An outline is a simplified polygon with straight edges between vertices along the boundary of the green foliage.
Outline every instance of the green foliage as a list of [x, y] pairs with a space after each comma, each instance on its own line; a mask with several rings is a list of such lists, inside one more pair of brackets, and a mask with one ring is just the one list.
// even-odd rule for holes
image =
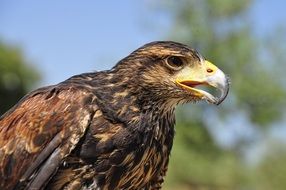
[[0, 115], [1, 115], [16, 103], [19, 99], [25, 95], [40, 78], [39, 74], [35, 68], [27, 64], [19, 48], [12, 47], [7, 45], [0, 41]]
[[[266, 133], [273, 123], [281, 120], [285, 109], [286, 101], [286, 91], [283, 83], [284, 73], [274, 68], [278, 65], [274, 60], [280, 59], [280, 68], [285, 57], [283, 53], [279, 53], [283, 47], [278, 45], [280, 43], [266, 43], [266, 40], [257, 38], [253, 30], [249, 14], [252, 1], [248, 0], [237, 1], [217, 0], [181, 0], [180, 3], [167, 4], [167, 9], [174, 17], [174, 23], [171, 34], [174, 40], [189, 44], [197, 49], [209, 60], [219, 67], [230, 76], [231, 80], [230, 94], [224, 103], [217, 109], [218, 119], [221, 123], [225, 123], [225, 118], [235, 118], [238, 111], [246, 114], [250, 123], [245, 124], [253, 127], [258, 134]], [[268, 161], [275, 158], [265, 158], [262, 165], [252, 169], [247, 167], [243, 159], [244, 155], [242, 149], [248, 149], [249, 141], [239, 141], [230, 149], [224, 149], [217, 144], [208, 129], [217, 126], [209, 126], [203, 121], [208, 120], [206, 116], [207, 110], [213, 110], [212, 106], [196, 106], [190, 105], [178, 111], [177, 116], [178, 123], [176, 127], [177, 133], [170, 163], [170, 167], [165, 188], [190, 189], [260, 189], [275, 189], [273, 185], [286, 188], [286, 184], [282, 185], [282, 177], [268, 181], [263, 188], [259, 184], [258, 179], [266, 180], [274, 175], [276, 169], [282, 172], [281, 176], [286, 176], [286, 171], [278, 166], [275, 170]], [[271, 173], [265, 176], [264, 172]], [[255, 140], [250, 138], [250, 142]]]
[[285, 190], [286, 184], [285, 178], [286, 170], [285, 160], [286, 158], [286, 151], [285, 144], [284, 144], [280, 142], [276, 142], [273, 144], [271, 144], [270, 150], [267, 154], [264, 160], [260, 163], [259, 167], [257, 167], [256, 172], [254, 176], [255, 180], [254, 186], [257, 186], [257, 189], [262, 190], [267, 190], [271, 189], [280, 190]]
[[170, 189], [175, 189], [176, 184], [185, 184], [191, 187], [198, 187], [224, 189], [234, 189], [238, 183], [245, 179], [242, 173], [239, 169], [238, 159], [233, 152], [221, 149], [215, 144], [203, 123], [194, 121], [188, 121], [184, 123], [178, 123], [177, 128], [179, 128], [174, 144], [169, 171], [169, 175], [166, 181], [167, 182], [166, 186], [173, 187]]

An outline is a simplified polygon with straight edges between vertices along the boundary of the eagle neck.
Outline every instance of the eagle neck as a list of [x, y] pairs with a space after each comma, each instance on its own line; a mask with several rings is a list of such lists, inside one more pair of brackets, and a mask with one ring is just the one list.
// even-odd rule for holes
[[97, 103], [106, 116], [111, 120], [115, 122], [121, 122], [126, 123], [131, 121], [138, 120], [142, 114], [150, 114], [152, 115], [157, 114], [162, 116], [167, 115], [171, 115], [174, 111], [174, 107], [168, 107], [166, 101], [152, 92], [149, 88], [144, 87], [136, 78], [128, 75], [130, 77], [124, 77], [126, 75], [115, 72], [111, 70], [112, 71], [107, 71], [99, 72], [95, 77], [92, 84], [94, 93], [97, 98]]

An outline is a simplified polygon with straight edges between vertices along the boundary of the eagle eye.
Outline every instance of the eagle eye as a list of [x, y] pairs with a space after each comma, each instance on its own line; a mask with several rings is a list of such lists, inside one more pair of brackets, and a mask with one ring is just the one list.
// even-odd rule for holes
[[181, 69], [184, 64], [183, 60], [181, 60], [183, 59], [177, 56], [171, 56], [167, 58], [167, 62], [166, 60], [168, 66], [173, 69], [177, 70]]

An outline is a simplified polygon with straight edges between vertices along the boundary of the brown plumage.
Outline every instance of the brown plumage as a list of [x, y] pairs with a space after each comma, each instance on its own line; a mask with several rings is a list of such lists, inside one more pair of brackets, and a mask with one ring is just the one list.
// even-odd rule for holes
[[[138, 49], [122, 60], [110, 70], [78, 75], [56, 85], [42, 88], [30, 93], [0, 118], [0, 189], [6, 190], [19, 189], [51, 189], [55, 190], [92, 189], [106, 190], [119, 189], [160, 189], [167, 171], [168, 161], [174, 137], [174, 108], [178, 103], [193, 102], [200, 100], [206, 100], [211, 103], [219, 104], [226, 97], [228, 90], [228, 84], [227, 79], [219, 69], [206, 60], [194, 50], [182, 44], [171, 42], [152, 42]], [[210, 85], [223, 91], [221, 97], [217, 98], [202, 90], [196, 89], [197, 85]]]

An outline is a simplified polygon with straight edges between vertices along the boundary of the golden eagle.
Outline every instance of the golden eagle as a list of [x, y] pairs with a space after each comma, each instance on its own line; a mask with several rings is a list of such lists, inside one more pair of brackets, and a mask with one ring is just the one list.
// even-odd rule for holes
[[[202, 100], [215, 104], [221, 103], [227, 95], [229, 87], [228, 79], [219, 69], [201, 56], [198, 52], [183, 44], [167, 41], [159, 41], [144, 45], [119, 62], [110, 70], [80, 74], [72, 77], [56, 85], [40, 88], [26, 95], [23, 99], [0, 118], [0, 190], [30, 189], [75, 190], [115, 190], [160, 189], [167, 171], [169, 157], [173, 142], [175, 121], [174, 110], [177, 104]], [[219, 97], [198, 88], [199, 85], [207, 85], [219, 89], [221, 92]]]

